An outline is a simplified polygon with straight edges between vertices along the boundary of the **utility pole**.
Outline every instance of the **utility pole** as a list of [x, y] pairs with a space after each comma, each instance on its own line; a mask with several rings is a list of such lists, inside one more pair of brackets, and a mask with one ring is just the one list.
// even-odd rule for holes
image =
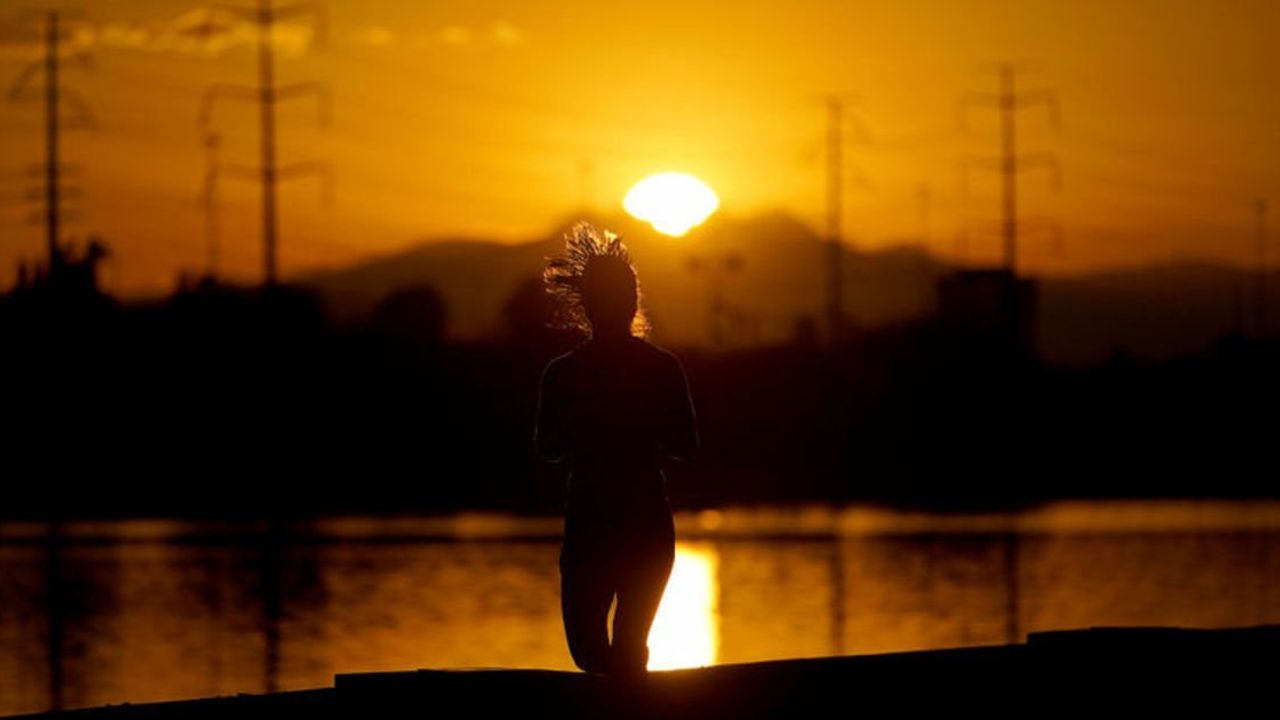
[[216, 281], [219, 271], [220, 249], [220, 223], [217, 184], [220, 161], [219, 153], [220, 147], [220, 136], [216, 133], [209, 133], [205, 138], [206, 160], [206, 170], [202, 203], [205, 216], [206, 266], [205, 276], [209, 281]]
[[1018, 93], [1015, 88], [1017, 68], [1013, 63], [1000, 63], [996, 68], [999, 86], [998, 93], [969, 93], [961, 99], [961, 124], [966, 125], [968, 107], [975, 105], [996, 109], [1000, 115], [1001, 137], [1001, 153], [998, 159], [979, 158], [966, 160], [962, 165], [962, 172], [972, 167], [994, 170], [1000, 173], [1002, 180], [1002, 217], [1000, 225], [1003, 268], [1011, 275], [1017, 275], [1019, 249], [1018, 245], [1019, 225], [1017, 198], [1017, 176], [1021, 171], [1042, 166], [1051, 171], [1055, 188], [1061, 186], [1061, 168], [1057, 158], [1044, 154], [1018, 156], [1017, 148], [1017, 110], [1041, 104], [1047, 107], [1052, 125], [1056, 128], [1059, 124], [1059, 106], [1055, 95], [1048, 91], [1039, 91]]
[[[59, 85], [62, 31], [59, 11], [44, 12], [44, 31], [42, 35], [43, 58], [25, 67], [10, 88], [9, 97], [11, 101], [35, 100], [43, 103], [45, 140], [44, 185], [41, 192], [33, 194], [42, 198], [44, 206], [43, 221], [45, 226], [49, 273], [53, 275], [61, 260], [59, 248], [63, 210], [62, 166], [60, 152], [60, 134], [65, 129], [90, 126], [93, 122], [87, 104], [76, 93]], [[38, 75], [43, 75], [43, 92], [33, 91], [31, 82]], [[62, 115], [64, 99], [75, 113], [64, 120]], [[84, 62], [87, 57], [78, 55], [76, 59]]]
[[259, 85], [261, 97], [259, 104], [261, 129], [260, 130], [263, 238], [264, 248], [264, 275], [266, 286], [274, 285], [277, 277], [277, 231], [276, 183], [277, 171], [275, 154], [274, 65], [274, 49], [272, 45], [274, 18], [270, 8], [270, 0], [260, 0], [258, 18], [259, 42]]
[[826, 99], [827, 119], [827, 208], [826, 213], [827, 285], [826, 310], [829, 340], [834, 346], [844, 334], [845, 322], [843, 298], [843, 254], [842, 231], [843, 181], [843, 142], [844, 100], [833, 94]]
[[1268, 334], [1268, 296], [1267, 287], [1268, 263], [1266, 221], [1268, 203], [1266, 199], [1259, 197], [1254, 201], [1254, 226], [1256, 261], [1254, 311], [1255, 309], [1255, 327], [1259, 338], [1266, 338]]
[[214, 85], [206, 90], [200, 116], [200, 123], [207, 136], [211, 129], [213, 107], [219, 96], [258, 103], [260, 132], [260, 161], [256, 168], [227, 165], [217, 166], [231, 174], [258, 180], [261, 187], [261, 208], [264, 273], [264, 285], [275, 286], [278, 275], [278, 242], [277, 185], [280, 180], [306, 175], [321, 175], [327, 196], [332, 182], [331, 171], [326, 164], [312, 161], [296, 163], [282, 167], [277, 165], [275, 105], [278, 101], [304, 96], [316, 96], [320, 125], [327, 124], [329, 100], [327, 88], [322, 83], [310, 82], [278, 87], [275, 79], [273, 30], [279, 20], [300, 15], [312, 15], [318, 31], [324, 29], [325, 21], [322, 6], [315, 3], [303, 3], [275, 8], [270, 0], [259, 0], [257, 7], [219, 6], [256, 24], [258, 29], [258, 82], [256, 86]]
[[[846, 112], [852, 96], [847, 93], [830, 93], [820, 96], [820, 101], [825, 109], [826, 120], [825, 165], [826, 181], [824, 245], [825, 305], [824, 309], [829, 342], [834, 345], [842, 338], [847, 328], [847, 317], [844, 307], [844, 284], [843, 201], [847, 167], [844, 149], [846, 126], [851, 127], [855, 141], [865, 141], [869, 135], [858, 114]], [[855, 168], [854, 183], [862, 187], [868, 184], [865, 176]]]
[[916, 187], [916, 201], [918, 217], [917, 237], [919, 270], [917, 274], [920, 288], [921, 307], [926, 308], [930, 307], [931, 292], [934, 288], [934, 279], [930, 270], [935, 250], [932, 239], [931, 214], [933, 195], [931, 187], [926, 183], [921, 182]]
[[726, 343], [725, 330], [726, 322], [734, 314], [732, 306], [725, 300], [722, 285], [727, 276], [741, 272], [744, 265], [743, 257], [731, 252], [718, 257], [714, 256], [689, 256], [687, 264], [688, 271], [695, 274], [706, 274], [709, 299], [708, 328], [712, 346], [721, 350]]
[[57, 55], [59, 40], [58, 15], [55, 10], [48, 14], [45, 42], [45, 80], [46, 164], [45, 191], [48, 262], [50, 273], [54, 271], [59, 233], [59, 176], [58, 172], [59, 152], [59, 126], [58, 59]]
[[579, 201], [580, 211], [592, 216], [597, 210], [596, 176], [595, 165], [591, 160], [583, 159], [578, 163], [578, 173], [580, 197]]
[[932, 246], [932, 228], [931, 223], [933, 196], [932, 188], [926, 183], [919, 183], [916, 189], [918, 230], [917, 231], [922, 250], [929, 250]]

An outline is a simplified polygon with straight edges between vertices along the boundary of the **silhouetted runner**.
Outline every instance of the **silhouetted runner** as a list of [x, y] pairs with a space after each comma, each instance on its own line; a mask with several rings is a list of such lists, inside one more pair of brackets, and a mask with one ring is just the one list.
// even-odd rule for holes
[[[674, 561], [674, 529], [660, 464], [663, 455], [689, 460], [699, 443], [686, 378], [675, 356], [641, 339], [646, 327], [639, 305], [638, 283], [625, 246], [610, 232], [600, 236], [591, 226], [581, 222], [569, 232], [565, 254], [549, 260], [543, 276], [548, 290], [558, 301], [558, 323], [582, 328], [591, 339], [549, 363], [542, 376], [535, 439], [539, 454], [550, 460], [567, 459], [570, 465], [564, 539], [560, 557], [562, 612], [569, 649], [576, 664], [587, 672], [625, 674], [644, 672], [648, 659], [647, 637]], [[611, 643], [606, 620], [615, 596], [617, 601]]]

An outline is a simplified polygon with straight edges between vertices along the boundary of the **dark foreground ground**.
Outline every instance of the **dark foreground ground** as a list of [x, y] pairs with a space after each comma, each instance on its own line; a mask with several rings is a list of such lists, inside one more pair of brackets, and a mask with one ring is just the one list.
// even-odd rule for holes
[[1152, 715], [1159, 711], [1210, 717], [1273, 716], [1276, 708], [1275, 679], [1280, 666], [1280, 625], [1232, 630], [1128, 629], [1105, 628], [1033, 634], [1025, 644], [866, 656], [790, 660], [654, 673], [642, 682], [625, 682], [587, 674], [537, 670], [461, 670], [337, 675], [333, 688], [275, 694], [86, 709], [25, 717], [76, 720], [275, 718], [529, 717], [534, 718], [784, 718], [961, 713], [983, 716]]

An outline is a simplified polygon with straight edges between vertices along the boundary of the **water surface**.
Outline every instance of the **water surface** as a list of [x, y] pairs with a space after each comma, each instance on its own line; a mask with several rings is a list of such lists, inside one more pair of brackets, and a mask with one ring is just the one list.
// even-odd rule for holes
[[[327, 686], [338, 672], [469, 666], [573, 667], [562, 638], [557, 567], [559, 520], [467, 515], [450, 518], [337, 518], [303, 523], [241, 524], [141, 520], [106, 522], [0, 524], [0, 714], [105, 704]], [[1280, 621], [1280, 503], [1065, 503], [1013, 514], [939, 515], [867, 509], [733, 509], [680, 516], [677, 565], [651, 638], [654, 668], [794, 657], [1004, 643], [1040, 630], [1109, 625], [1228, 627]]]

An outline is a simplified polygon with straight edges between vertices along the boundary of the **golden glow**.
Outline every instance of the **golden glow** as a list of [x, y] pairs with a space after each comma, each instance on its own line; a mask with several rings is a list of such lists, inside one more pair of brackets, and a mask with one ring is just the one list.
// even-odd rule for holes
[[719, 206], [719, 199], [713, 190], [699, 179], [687, 174], [672, 172], [664, 172], [647, 177], [635, 184], [625, 196], [623, 204], [627, 212], [638, 219], [649, 222], [657, 231], [670, 236], [682, 236], [689, 230], [705, 221]]
[[719, 639], [718, 581], [717, 576], [718, 559], [714, 550], [680, 543], [677, 547], [673, 569], [648, 639], [650, 654], [648, 669], [653, 670], [672, 669], [710, 665], [716, 661]]

